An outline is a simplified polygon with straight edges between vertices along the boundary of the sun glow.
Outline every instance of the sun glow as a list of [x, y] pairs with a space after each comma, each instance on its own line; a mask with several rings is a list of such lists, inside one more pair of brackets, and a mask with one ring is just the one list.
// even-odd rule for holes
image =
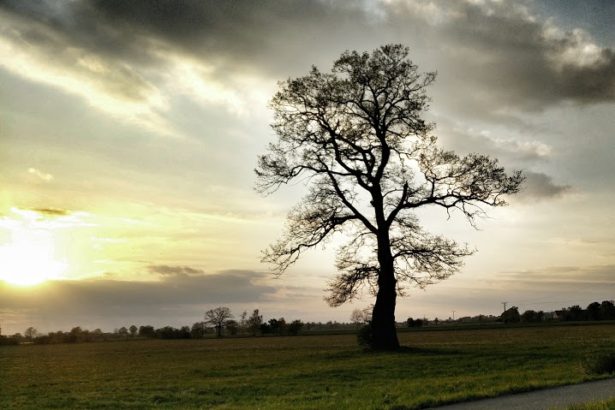
[[49, 280], [61, 278], [67, 267], [66, 263], [58, 260], [55, 254], [54, 237], [53, 232], [24, 224], [14, 220], [10, 230], [9, 242], [0, 246], [0, 279], [8, 283], [19, 286], [30, 286], [39, 284]]

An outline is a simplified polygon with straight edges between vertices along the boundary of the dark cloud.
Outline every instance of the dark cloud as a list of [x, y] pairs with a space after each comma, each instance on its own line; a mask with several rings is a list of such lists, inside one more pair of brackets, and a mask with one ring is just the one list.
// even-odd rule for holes
[[176, 323], [186, 316], [191, 316], [197, 320], [202, 314], [204, 306], [229, 305], [247, 303], [252, 304], [265, 301], [275, 293], [275, 288], [260, 283], [268, 274], [244, 270], [227, 270], [214, 274], [202, 275], [171, 274], [163, 276], [160, 281], [126, 281], [106, 279], [94, 280], [54, 281], [32, 288], [14, 288], [0, 280], [0, 311], [9, 311], [30, 316], [34, 322], [61, 323], [65, 326], [94, 323], [122, 323], [125, 317], [142, 318], [138, 320], [153, 320], [159, 317]]
[[367, 17], [358, 0], [340, 4], [321, 1], [231, 1], [227, 2], [186, 0], [130, 1], [67, 1], [51, 6], [45, 3], [33, 4], [11, 1], [4, 3], [4, 10], [23, 22], [9, 32], [29, 45], [48, 50], [49, 54], [62, 56], [62, 49], [69, 46], [88, 54], [104, 57], [106, 61], [126, 62], [130, 65], [116, 65], [118, 92], [122, 91], [121, 85], [131, 79], [136, 85], [124, 91], [129, 96], [138, 97], [140, 89], [147, 86], [131, 67], [165, 64], [165, 50], [192, 56], [220, 69], [220, 76], [228, 69], [267, 72], [274, 72], [278, 75], [287, 75], [290, 68], [300, 61], [303, 71], [308, 67], [303, 63], [305, 56], [317, 54], [317, 49], [310, 47], [335, 34], [344, 35], [344, 26], [367, 25]]
[[204, 274], [204, 271], [202, 269], [198, 269], [187, 266], [179, 266], [157, 265], [149, 265], [147, 268], [149, 272], [164, 275], [195, 275]]
[[61, 216], [65, 216], [70, 214], [70, 211], [68, 210], [56, 208], [33, 208], [31, 210], [43, 215], [48, 216], [54, 217]]
[[56, 68], [72, 77], [87, 82], [93, 86], [117, 98], [134, 102], [145, 99], [156, 88], [147, 81], [135, 66], [134, 62], [149, 55], [148, 48], [143, 46], [139, 39], [123, 38], [122, 32], [112, 25], [94, 21], [96, 16], [88, 14], [83, 8], [88, 4], [82, 1], [50, 3], [16, 2], [8, 1], [0, 4], [0, 34], [15, 47], [33, 57], [44, 60], [49, 68]]
[[558, 32], [555, 27], [536, 16], [523, 2], [488, 2], [481, 4], [455, 0], [434, 2], [400, 1], [388, 3], [342, 2], [289, 0], [285, 1], [219, 1], [171, 0], [145, 1], [98, 0], [54, 3], [4, 2], [1, 7], [11, 18], [2, 34], [29, 50], [46, 56], [51, 62], [90, 77], [109, 93], [132, 100], [144, 99], [154, 87], [144, 74], [152, 67], [164, 70], [167, 52], [179, 53], [201, 61], [214, 69], [218, 80], [240, 71], [256, 71], [276, 79], [305, 72], [311, 63], [328, 62], [346, 48], [370, 49], [384, 42], [396, 41], [409, 44], [423, 59], [432, 60], [440, 72], [440, 99], [462, 110], [505, 112], [510, 107], [534, 110], [565, 101], [584, 103], [615, 101], [615, 51], [595, 44], [582, 31]]
[[559, 197], [565, 194], [571, 190], [570, 185], [560, 185], [554, 182], [551, 176], [539, 172], [525, 171], [524, 172], [526, 179], [519, 195], [518, 196], [521, 201], [530, 201], [541, 200]]
[[457, 110], [477, 113], [498, 111], [505, 114], [511, 107], [532, 111], [566, 101], [582, 103], [615, 102], [615, 53], [613, 49], [594, 44], [588, 35], [580, 31], [568, 32], [560, 31], [550, 23], [535, 16], [530, 8], [519, 2], [489, 2], [478, 4], [462, 1], [450, 0], [429, 3], [433, 6], [430, 13], [421, 14], [416, 2], [393, 2], [394, 13], [389, 13], [394, 25], [401, 27], [410, 22], [419, 24], [422, 40], [431, 47], [430, 54], [435, 55], [435, 63], [440, 75], [439, 101], [446, 101]]

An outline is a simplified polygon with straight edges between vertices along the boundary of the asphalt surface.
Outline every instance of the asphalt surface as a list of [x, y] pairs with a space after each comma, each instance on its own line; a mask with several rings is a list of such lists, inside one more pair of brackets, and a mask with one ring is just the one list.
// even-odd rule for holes
[[615, 378], [574, 385], [562, 386], [529, 392], [507, 395], [494, 398], [466, 402], [437, 407], [432, 409], [443, 410], [489, 410], [493, 409], [504, 410], [538, 410], [565, 409], [569, 406], [578, 404], [615, 398]]

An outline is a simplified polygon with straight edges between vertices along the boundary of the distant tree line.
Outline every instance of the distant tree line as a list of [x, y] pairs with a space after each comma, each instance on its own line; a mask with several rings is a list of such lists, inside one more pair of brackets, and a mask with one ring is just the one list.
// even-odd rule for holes
[[227, 307], [219, 307], [206, 311], [203, 321], [196, 322], [191, 326], [184, 326], [177, 328], [170, 326], [166, 326], [159, 328], [149, 325], [123, 327], [116, 329], [112, 332], [104, 332], [98, 328], [92, 331], [79, 327], [75, 327], [68, 332], [60, 331], [41, 334], [33, 326], [25, 330], [23, 334], [19, 333], [9, 336], [0, 336], [0, 345], [15, 345], [24, 343], [43, 344], [70, 343], [78, 343], [138, 339], [202, 339], [208, 337], [240, 336], [283, 335], [295, 336], [299, 334], [306, 324], [300, 320], [295, 320], [288, 322], [283, 317], [270, 319], [266, 323], [257, 308], [249, 315], [244, 311], [240, 316], [240, 320], [235, 320], [231, 310]]
[[527, 310], [520, 314], [518, 306], [513, 306], [505, 310], [500, 316], [486, 315], [482, 315], [461, 317], [455, 320], [450, 319], [442, 320], [436, 318], [433, 320], [408, 318], [406, 322], [407, 327], [416, 327], [440, 325], [455, 323], [480, 323], [501, 322], [505, 324], [516, 323], [562, 322], [577, 321], [592, 321], [615, 320], [615, 303], [611, 300], [606, 300], [600, 303], [598, 302], [592, 302], [584, 309], [578, 305], [575, 305], [558, 310], [546, 312], [541, 310]]
[[[335, 321], [321, 322], [304, 322], [300, 320], [287, 321], [284, 317], [270, 319], [265, 321], [257, 308], [249, 315], [245, 310], [236, 321], [231, 311], [228, 307], [218, 307], [205, 312], [203, 321], [199, 321], [190, 326], [175, 327], [167, 326], [159, 328], [149, 325], [121, 327], [111, 332], [104, 332], [100, 329], [90, 330], [75, 327], [68, 331], [59, 331], [42, 334], [32, 327], [27, 328], [22, 334], [18, 333], [8, 336], [0, 334], [0, 345], [16, 345], [26, 343], [42, 344], [73, 343], [139, 339], [198, 339], [229, 336], [233, 337], [250, 336], [293, 336], [304, 333], [355, 332], [371, 320], [370, 308], [356, 309], [351, 313], [351, 323], [343, 323]], [[430, 320], [409, 317], [405, 322], [397, 325], [413, 328], [461, 323], [485, 323], [502, 322], [506, 324], [513, 323], [532, 323], [562, 321], [592, 321], [615, 320], [615, 303], [607, 300], [602, 302], [592, 302], [584, 309], [576, 305], [549, 312], [530, 310], [520, 313], [518, 307], [514, 306], [503, 312], [500, 316], [482, 315], [461, 317], [455, 320], [449, 319], [441, 320], [437, 318]]]
[[520, 314], [518, 308], [514, 306], [504, 311], [500, 318], [501, 322], [508, 323], [531, 322], [554, 321], [552, 320], [563, 321], [590, 321], [615, 320], [615, 302], [606, 300], [601, 302], [592, 302], [584, 309], [578, 305], [575, 305], [551, 312], [528, 310]]

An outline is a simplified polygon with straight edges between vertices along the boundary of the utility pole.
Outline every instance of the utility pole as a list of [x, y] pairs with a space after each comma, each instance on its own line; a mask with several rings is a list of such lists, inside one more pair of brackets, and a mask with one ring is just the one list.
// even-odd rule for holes
[[503, 311], [506, 312], [507, 308], [507, 306], [508, 302], [501, 302], [501, 303], [503, 306]]

